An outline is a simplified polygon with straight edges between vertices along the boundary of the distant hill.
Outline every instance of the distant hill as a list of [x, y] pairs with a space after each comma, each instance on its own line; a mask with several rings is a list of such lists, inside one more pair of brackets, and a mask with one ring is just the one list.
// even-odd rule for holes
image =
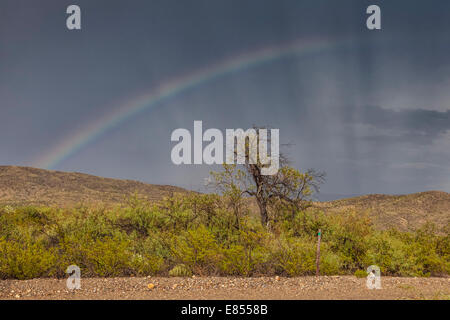
[[314, 195], [315, 200], [322, 202], [332, 201], [342, 199], [351, 198], [361, 196], [361, 194], [344, 194], [326, 193], [319, 193]]
[[29, 204], [54, 206], [63, 207], [72, 207], [79, 204], [83, 204], [87, 205], [98, 204], [113, 205], [123, 203], [136, 192], [141, 197], [150, 200], [158, 200], [173, 193], [183, 193], [188, 191], [184, 189], [172, 186], [147, 184], [130, 180], [122, 180], [98, 177], [86, 174], [52, 171], [27, 167], [5, 166], [0, 166], [0, 204], [6, 204], [25, 205]]
[[[172, 186], [147, 184], [135, 181], [105, 178], [79, 173], [72, 173], [46, 170], [27, 167], [5, 166], [0, 166], [0, 204], [57, 206], [58, 207], [72, 207], [80, 204], [89, 205], [103, 204], [108, 206], [122, 204], [131, 196], [136, 193], [142, 198], [152, 201], [160, 200], [165, 196], [175, 193], [185, 193], [190, 191], [185, 189]], [[414, 229], [429, 221], [434, 222], [441, 230], [450, 223], [450, 193], [438, 191], [431, 191], [406, 195], [386, 195], [378, 194], [361, 196], [325, 202], [314, 202], [314, 207], [323, 210], [328, 214], [337, 214], [347, 209], [354, 209], [368, 212], [377, 228], [383, 229], [394, 227], [404, 231]], [[256, 203], [251, 210], [256, 212]]]
[[323, 209], [326, 213], [333, 214], [349, 209], [355, 209], [358, 211], [367, 211], [375, 225], [379, 228], [386, 229], [393, 227], [403, 231], [412, 230], [422, 225], [428, 221], [435, 223], [441, 230], [450, 224], [450, 194], [442, 191], [430, 191], [405, 195], [389, 195], [377, 194], [367, 195], [327, 202], [316, 202], [313, 207]]

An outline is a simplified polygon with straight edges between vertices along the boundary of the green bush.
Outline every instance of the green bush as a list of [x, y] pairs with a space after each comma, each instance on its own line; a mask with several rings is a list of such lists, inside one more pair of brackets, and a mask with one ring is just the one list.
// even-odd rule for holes
[[150, 204], [136, 197], [130, 200], [127, 207], [118, 207], [113, 209], [80, 207], [66, 210], [52, 208], [0, 206], [0, 279], [28, 279], [38, 277], [66, 277], [66, 268], [71, 264], [79, 265], [83, 277], [105, 277], [135, 275], [143, 276], [154, 275], [189, 276], [193, 274], [205, 275], [228, 275], [241, 276], [272, 275], [301, 276], [315, 274], [317, 230], [322, 228], [322, 241], [320, 263], [320, 271], [322, 275], [353, 274], [361, 277], [369, 265], [378, 265], [383, 275], [406, 276], [446, 276], [450, 274], [450, 225], [444, 234], [439, 234], [433, 225], [427, 224], [414, 232], [378, 231], [373, 228], [370, 220], [365, 213], [350, 211], [326, 216], [318, 210], [294, 211], [282, 206], [274, 217], [270, 231], [263, 228], [257, 216], [252, 216], [242, 202], [236, 207], [214, 195], [171, 196], [158, 204]]
[[188, 277], [192, 275], [192, 274], [191, 270], [187, 266], [183, 264], [178, 264], [180, 265], [177, 265], [172, 269], [169, 271], [169, 276], [176, 277]]
[[133, 254], [131, 262], [131, 266], [133, 271], [136, 275], [156, 275], [160, 271], [162, 266], [164, 262], [163, 258], [153, 255], [149, 254], [145, 255], [137, 254]]
[[368, 274], [366, 271], [362, 270], [356, 270], [354, 274], [356, 276], [354, 277], [361, 278], [365, 278], [369, 275]]
[[248, 276], [257, 273], [264, 273], [264, 262], [266, 262], [268, 257], [268, 252], [264, 247], [260, 246], [254, 247], [252, 248], [237, 244], [234, 244], [229, 247], [222, 249], [222, 256], [220, 268], [222, 273], [226, 275], [235, 275]]
[[50, 276], [54, 274], [57, 259], [55, 250], [46, 247], [43, 242], [33, 242], [25, 238], [23, 242], [8, 241], [4, 238], [0, 238], [0, 277], [3, 279], [11, 278], [18, 279], [27, 279]]
[[60, 244], [63, 250], [62, 259], [63, 265], [59, 266], [61, 271], [66, 266], [74, 264], [80, 267], [83, 274], [87, 276], [94, 276], [109, 277], [123, 275], [130, 275], [133, 271], [132, 266], [135, 261], [132, 254], [129, 250], [130, 243], [127, 240], [116, 237], [108, 237], [93, 239], [72, 237], [74, 238], [67, 238]]
[[323, 275], [336, 275], [343, 274], [342, 264], [343, 266], [342, 258], [337, 254], [333, 252], [328, 250], [324, 250], [324, 251], [325, 252], [321, 253], [320, 262], [320, 273]]
[[180, 236], [174, 237], [172, 247], [172, 252], [176, 260], [183, 264], [187, 265], [194, 273], [205, 274], [209, 272], [214, 272], [218, 258], [217, 256], [218, 246], [211, 232], [203, 225], [202, 225], [197, 228], [189, 230], [185, 232]]
[[330, 249], [341, 257], [342, 263], [342, 269], [347, 272], [353, 272], [358, 269], [362, 269], [366, 267], [366, 257], [369, 246], [369, 237], [373, 231], [370, 220], [367, 215], [361, 214], [351, 210], [349, 211], [334, 215], [329, 219], [328, 229], [324, 230], [323, 234], [326, 239], [325, 241], [330, 244]]
[[312, 242], [303, 240], [301, 239], [289, 238], [287, 239], [280, 239], [277, 250], [274, 252], [273, 257], [278, 267], [281, 272], [290, 276], [310, 275], [315, 273], [315, 260], [316, 250]]

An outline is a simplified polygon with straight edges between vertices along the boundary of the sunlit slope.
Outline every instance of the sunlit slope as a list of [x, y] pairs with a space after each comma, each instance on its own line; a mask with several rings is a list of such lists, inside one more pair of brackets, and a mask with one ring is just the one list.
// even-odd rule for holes
[[146, 184], [136, 181], [105, 178], [79, 173], [74, 173], [54, 171], [26, 167], [4, 166], [0, 166], [0, 204], [35, 205], [40, 205], [66, 207], [70, 207], [82, 204], [86, 205], [99, 204], [112, 205], [124, 203], [135, 193], [144, 199], [153, 200], [159, 200], [173, 193], [188, 192], [184, 189], [172, 186]]

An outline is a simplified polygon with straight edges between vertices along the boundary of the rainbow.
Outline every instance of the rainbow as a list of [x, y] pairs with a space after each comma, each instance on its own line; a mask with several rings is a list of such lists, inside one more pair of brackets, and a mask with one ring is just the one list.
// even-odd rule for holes
[[46, 151], [44, 155], [32, 162], [32, 166], [41, 168], [52, 169], [97, 139], [107, 131], [131, 119], [143, 111], [155, 109], [162, 102], [175, 97], [185, 92], [202, 86], [215, 79], [287, 57], [316, 53], [334, 48], [338, 45], [343, 45], [348, 41], [329, 39], [312, 39], [297, 41], [284, 45], [263, 48], [250, 52], [246, 52], [199, 70], [191, 74], [185, 75], [163, 84], [151, 91], [134, 98], [123, 104], [114, 108], [112, 112], [94, 121], [62, 140], [50, 150]]

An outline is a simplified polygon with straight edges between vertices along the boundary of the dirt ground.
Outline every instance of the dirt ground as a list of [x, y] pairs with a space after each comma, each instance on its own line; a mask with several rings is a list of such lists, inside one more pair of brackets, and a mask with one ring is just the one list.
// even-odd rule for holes
[[245, 300], [276, 299], [288, 300], [297, 299], [440, 299], [450, 300], [450, 278], [403, 278], [381, 277], [381, 289], [371, 290], [366, 287], [366, 279], [359, 279], [353, 276], [322, 276], [320, 277], [300, 277], [294, 278], [272, 277], [247, 278], [201, 277], [179, 278], [148, 277], [142, 278], [135, 277], [125, 278], [91, 278], [81, 279], [81, 289], [72, 291], [67, 289], [65, 279], [2, 280], [0, 282], [0, 299], [52, 299], [77, 299], [192, 299]]

